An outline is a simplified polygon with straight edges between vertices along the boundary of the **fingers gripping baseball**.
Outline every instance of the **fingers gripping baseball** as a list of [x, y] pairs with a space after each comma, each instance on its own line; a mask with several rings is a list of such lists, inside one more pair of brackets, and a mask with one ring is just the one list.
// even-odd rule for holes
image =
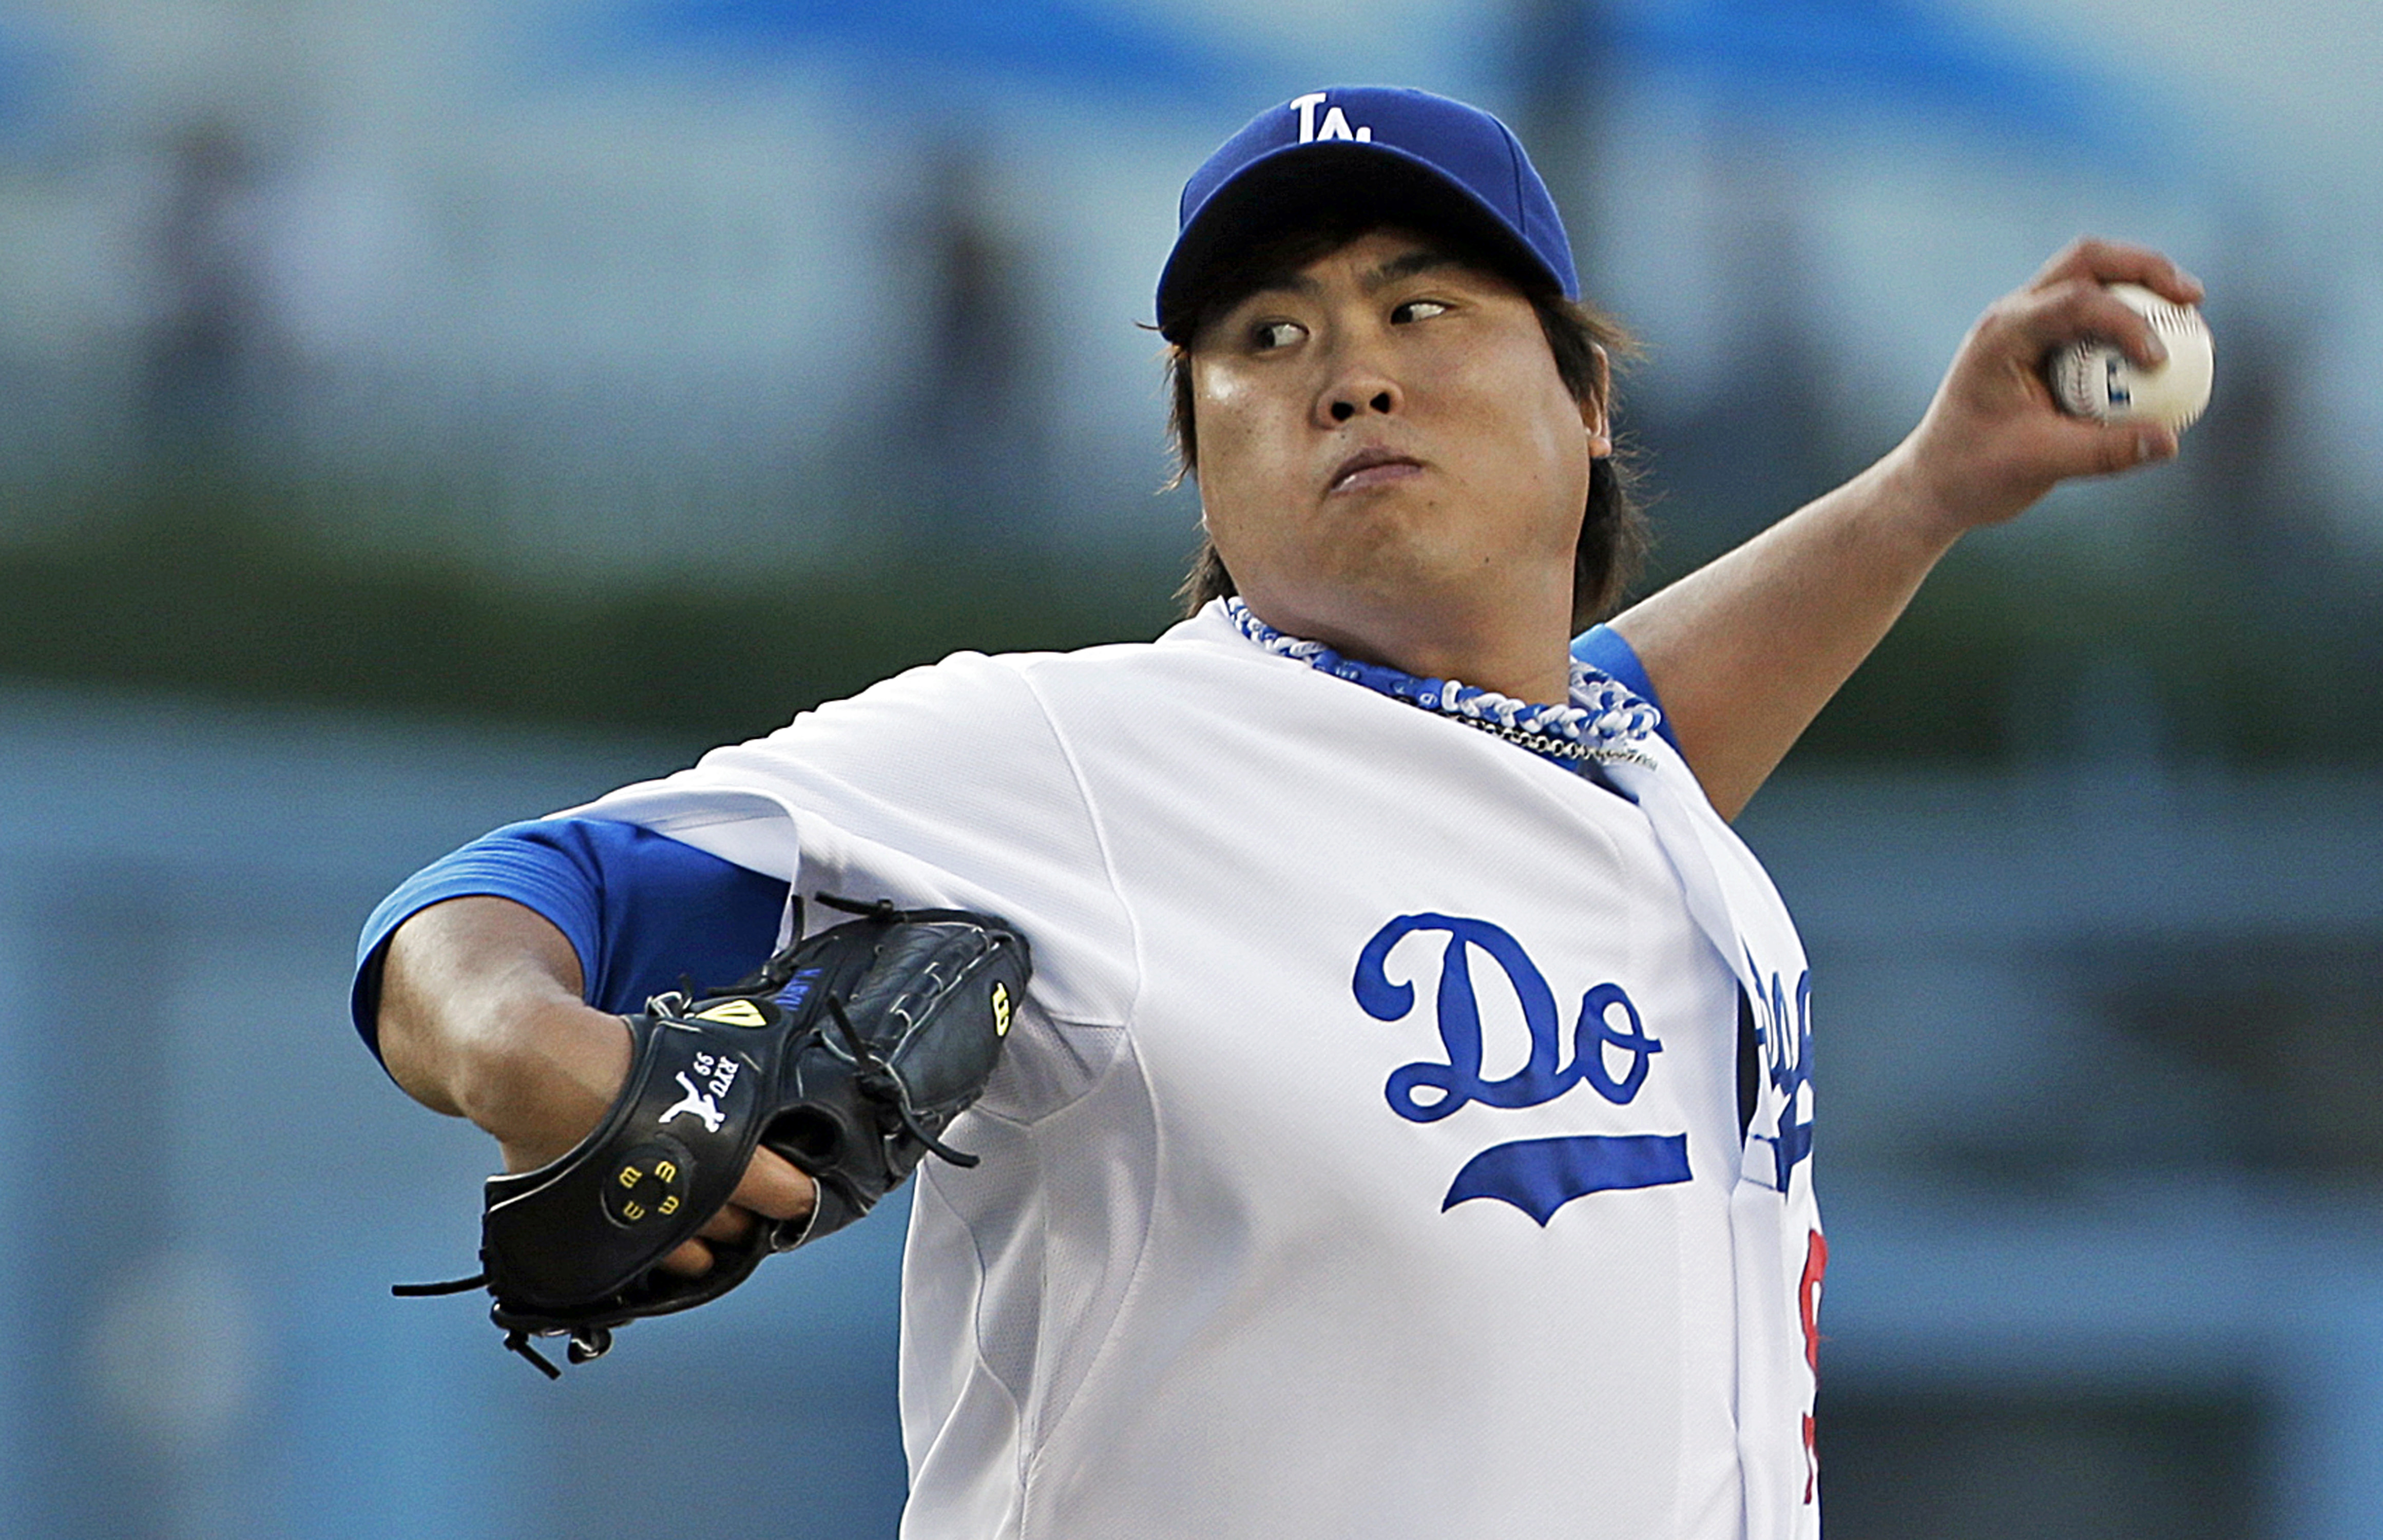
[[2018, 332], [2016, 340], [2034, 350], [2038, 359], [2062, 344], [2086, 337], [2097, 337], [2117, 344], [2133, 362], [2150, 368], [2167, 362], [2167, 348], [2146, 317], [2114, 296], [2106, 284], [2088, 278], [2068, 278], [2026, 290], [2009, 301], [2006, 317]]
[[2178, 438], [2171, 429], [2148, 422], [2097, 422], [2064, 413], [2043, 373], [2047, 357], [2066, 344], [2087, 339], [2105, 339], [2142, 369], [2157, 368], [2167, 351], [2149, 320], [2109, 292], [2110, 282], [2138, 283], [2180, 304], [2198, 300], [2202, 287], [2167, 258], [2145, 248], [2089, 239], [2077, 241], [2052, 259], [2030, 284], [1994, 302], [1965, 339], [1922, 422], [1901, 450], [1931, 510], [1954, 532], [2014, 518], [2063, 479], [2118, 473], [2174, 455]]
[[2055, 255], [2039, 273], [2030, 288], [2041, 288], [2065, 281], [2082, 280], [2101, 284], [2130, 282], [2140, 284], [2179, 304], [2197, 304], [2204, 297], [2204, 285], [2165, 255], [2150, 248], [2083, 236]]

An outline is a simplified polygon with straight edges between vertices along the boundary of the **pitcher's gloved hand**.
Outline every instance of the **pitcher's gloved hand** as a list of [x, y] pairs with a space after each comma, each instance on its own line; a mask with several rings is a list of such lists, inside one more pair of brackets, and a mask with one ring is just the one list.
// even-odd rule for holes
[[[631, 1070], [608, 1116], [572, 1152], [538, 1169], [490, 1177], [486, 1184], [481, 1275], [450, 1284], [397, 1287], [398, 1294], [451, 1293], [486, 1285], [507, 1346], [558, 1376], [529, 1337], [567, 1334], [572, 1362], [599, 1357], [619, 1324], [706, 1303], [745, 1281], [764, 1256], [823, 1236], [863, 1215], [930, 1152], [966, 1166], [976, 1160], [942, 1143], [942, 1130], [982, 1093], [1031, 974], [1029, 945], [1006, 921], [970, 911], [864, 906], [821, 895], [821, 902], [861, 916], [784, 948], [741, 985], [700, 999], [665, 993], [627, 1019], [634, 1041]], [[711, 1242], [713, 1265], [691, 1278], [657, 1266], [727, 1203], [758, 1145], [774, 1150], [815, 1179], [818, 1201], [808, 1219], [755, 1225], [739, 1243]]]

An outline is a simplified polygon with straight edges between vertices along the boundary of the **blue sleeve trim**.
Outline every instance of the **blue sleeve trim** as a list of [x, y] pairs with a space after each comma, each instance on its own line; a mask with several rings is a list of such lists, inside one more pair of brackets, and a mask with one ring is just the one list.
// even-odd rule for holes
[[[1608, 624], [1599, 624], [1574, 639], [1570, 649], [1574, 659], [1611, 676], [1662, 712], [1662, 704], [1635, 650], [1624, 637]], [[1658, 733], [1677, 751], [1681, 746], [1665, 714], [1658, 721]]]
[[690, 978], [698, 987], [725, 985], [744, 977], [768, 956], [776, 939], [788, 885], [636, 825], [574, 817], [510, 824], [465, 845], [412, 876], [376, 908], [360, 937], [351, 1010], [358, 1032], [376, 1053], [379, 977], [384, 946], [391, 933], [412, 915], [447, 899], [479, 895], [504, 896], [535, 911], [561, 930], [579, 957], [588, 1004], [619, 1014], [641, 1009], [647, 999]]

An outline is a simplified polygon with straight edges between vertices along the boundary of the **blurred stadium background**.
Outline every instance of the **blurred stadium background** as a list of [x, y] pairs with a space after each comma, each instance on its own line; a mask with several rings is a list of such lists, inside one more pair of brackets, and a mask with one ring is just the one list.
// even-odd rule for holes
[[845, 1235], [553, 1388], [503, 1354], [470, 1303], [391, 1301], [385, 1284], [466, 1270], [481, 1141], [405, 1103], [351, 1039], [342, 1007], [354, 927], [407, 870], [492, 824], [568, 803], [949, 648], [1068, 646], [1157, 630], [1197, 510], [1167, 479], [1148, 299], [1182, 175], [1261, 105], [1332, 80], [1394, 80], [1466, 95], [1519, 123], [1565, 203], [1591, 290], [1647, 339], [1622, 420], [1661, 495], [1658, 573], [1679, 573], [1864, 464], [1908, 427], [1972, 315], [2080, 229], [2163, 244], [2210, 283], [2218, 393], [2176, 465], [2076, 489], [1961, 549], [1745, 820], [1805, 924], [1821, 979], [1824, 1184], [1834, 1241], [1821, 1438], [1832, 1537], [2366, 1537], [2383, 1498], [2383, 30], [2361, 0], [2108, 0], [2090, 13], [2043, 0], [0, 0], [0, 1092], [18, 1151], [1, 1170], [0, 1532], [54, 1536], [891, 1535], [902, 1484], [891, 1377], [898, 1221]]

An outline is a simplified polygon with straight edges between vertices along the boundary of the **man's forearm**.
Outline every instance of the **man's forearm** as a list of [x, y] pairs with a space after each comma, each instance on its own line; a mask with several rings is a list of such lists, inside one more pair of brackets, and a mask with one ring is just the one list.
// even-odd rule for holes
[[430, 1108], [471, 1120], [497, 1138], [512, 1170], [539, 1164], [574, 1146], [609, 1108], [627, 1070], [631, 1043], [624, 1023], [582, 1003], [579, 959], [561, 932], [536, 912], [510, 900], [481, 895], [433, 905], [408, 919], [390, 938], [383, 969], [378, 1029], [383, 1061], [402, 1088]]
[[2155, 367], [2166, 355], [2144, 318], [2108, 292], [2110, 282], [2142, 283], [2178, 304], [2197, 302], [2201, 286], [2155, 251], [2087, 238], [2058, 253], [2030, 284], [1991, 305], [1964, 339], [1917, 429], [1881, 462], [1740, 548], [1624, 614], [1612, 623], [1646, 667], [1685, 754], [1717, 810], [1733, 818], [1902, 612], [1919, 584], [1963, 531], [2016, 518], [2062, 479], [2119, 473], [2174, 455], [2175, 431], [2154, 423], [2069, 418], [2057, 409], [2040, 369], [2055, 348], [2090, 336], [2118, 343], [2136, 363]]
[[1924, 506], [1901, 450], [1756, 537], [1630, 609], [1612, 622], [1644, 665], [1685, 756], [1717, 810], [1731, 819], [1739, 812], [1815, 717], [1900, 616], [1919, 585], [1958, 536], [1959, 528]]
[[[579, 959], [563, 934], [536, 911], [507, 898], [471, 895], [430, 906], [407, 919], [390, 938], [384, 964], [377, 1028], [384, 1063], [401, 1087], [428, 1107], [473, 1121], [498, 1140], [508, 1171], [532, 1170], [569, 1152], [605, 1118], [628, 1074], [633, 1048], [626, 1022], [584, 1004]], [[773, 1151], [755, 1151], [729, 1204], [661, 1263], [680, 1275], [700, 1275], [712, 1263], [707, 1240], [739, 1240], [759, 1214], [784, 1221], [810, 1214], [816, 1196], [811, 1179]]]

